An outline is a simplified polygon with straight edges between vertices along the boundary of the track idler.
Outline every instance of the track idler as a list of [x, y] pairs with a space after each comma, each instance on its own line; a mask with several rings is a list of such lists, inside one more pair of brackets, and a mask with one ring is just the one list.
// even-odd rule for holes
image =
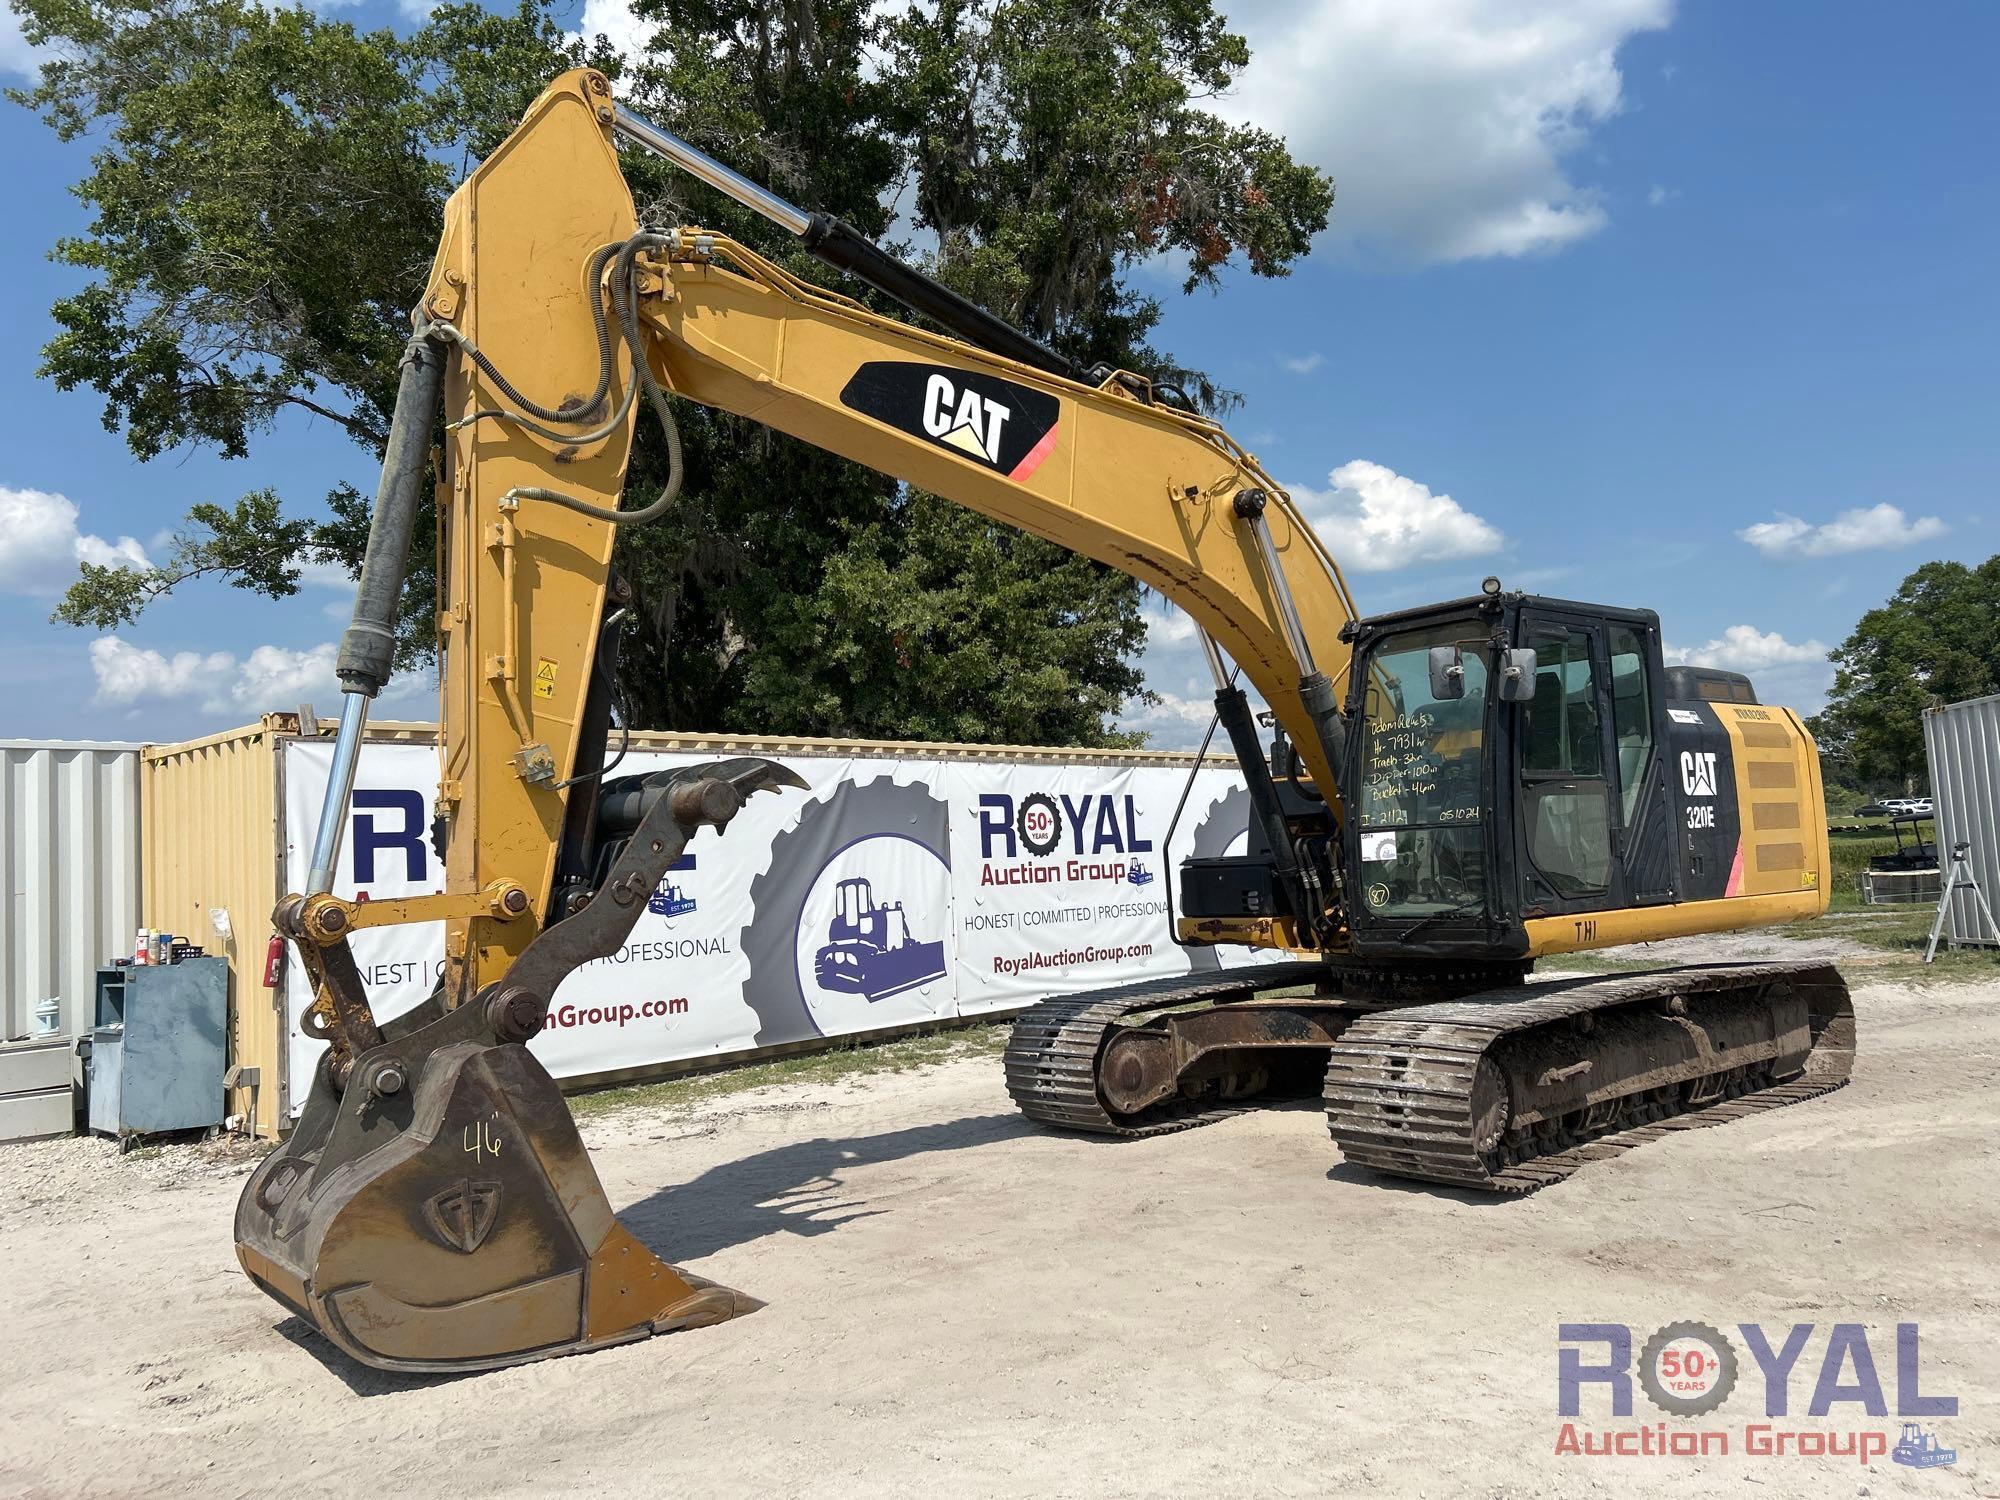
[[[376, 1368], [419, 1373], [494, 1368], [723, 1321], [761, 1306], [755, 1300], [675, 1269], [638, 1241], [615, 1217], [557, 1085], [525, 1045], [541, 1028], [557, 984], [579, 964], [617, 952], [664, 873], [699, 826], [723, 827], [755, 789], [805, 785], [795, 774], [766, 760], [744, 759], [688, 768], [664, 784], [593, 900], [531, 941], [503, 978], [455, 1010], [436, 999], [371, 1033], [367, 1050], [343, 1049], [344, 1030], [321, 1060], [309, 1101], [292, 1136], [252, 1174], [238, 1203], [235, 1232], [239, 1260], [252, 1280], [354, 1358]], [[306, 961], [323, 983], [342, 983], [343, 965], [323, 963], [325, 944]], [[294, 897], [279, 909], [280, 927], [297, 920]], [[354, 996], [329, 1012], [352, 1014]]]

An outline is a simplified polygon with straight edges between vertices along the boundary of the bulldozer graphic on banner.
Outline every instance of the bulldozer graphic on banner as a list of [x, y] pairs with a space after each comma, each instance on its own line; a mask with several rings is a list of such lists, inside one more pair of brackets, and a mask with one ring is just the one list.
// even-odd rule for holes
[[668, 876], [663, 878], [652, 896], [648, 897], [647, 908], [652, 914], [671, 918], [696, 911], [699, 904]]
[[876, 903], [868, 878], [855, 876], [838, 881], [834, 914], [829, 924], [827, 944], [819, 949], [814, 962], [815, 978], [822, 989], [863, 995], [872, 1002], [882, 1000], [946, 976], [943, 940], [924, 942], [913, 939], [902, 902]]

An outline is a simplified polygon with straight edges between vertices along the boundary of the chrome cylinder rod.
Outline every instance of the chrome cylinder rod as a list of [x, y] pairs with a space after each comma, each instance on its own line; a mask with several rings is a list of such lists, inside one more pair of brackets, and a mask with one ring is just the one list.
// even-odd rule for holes
[[344, 694], [342, 714], [334, 745], [333, 758], [312, 851], [306, 895], [320, 894], [330, 891], [369, 710], [370, 697], [357, 691]]
[[615, 111], [613, 128], [616, 134], [645, 148], [797, 236], [805, 235], [811, 215], [620, 104]]
[[1197, 633], [1217, 690], [1226, 691], [1232, 686], [1226, 662], [1218, 643], [1206, 630], [1197, 627]]
[[1266, 573], [1282, 632], [1293, 655], [1302, 679], [1312, 678], [1317, 668], [1285, 573], [1277, 552], [1265, 514], [1269, 496], [1262, 489], [1245, 489], [1236, 496], [1234, 507], [1237, 517], [1251, 532]]

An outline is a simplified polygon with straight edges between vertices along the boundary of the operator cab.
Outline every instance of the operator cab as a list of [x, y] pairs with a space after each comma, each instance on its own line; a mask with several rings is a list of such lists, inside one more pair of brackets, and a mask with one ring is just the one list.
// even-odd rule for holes
[[1666, 767], [1668, 689], [1655, 613], [1501, 591], [1492, 580], [1481, 596], [1356, 621], [1346, 635], [1354, 650], [1346, 708], [1350, 731], [1343, 775], [1348, 911], [1355, 952], [1503, 958], [1526, 952], [1524, 919], [1649, 905], [1676, 899], [1674, 813]]

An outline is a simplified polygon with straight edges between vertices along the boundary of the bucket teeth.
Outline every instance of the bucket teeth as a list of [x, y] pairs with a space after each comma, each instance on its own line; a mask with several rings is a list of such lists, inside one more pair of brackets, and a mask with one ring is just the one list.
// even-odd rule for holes
[[[681, 1271], [660, 1259], [615, 1218], [557, 1086], [523, 1045], [459, 1042], [428, 1051], [398, 1118], [343, 1105], [323, 1076], [292, 1140], [253, 1173], [238, 1204], [238, 1258], [255, 1281], [350, 1356], [374, 1368], [415, 1373], [494, 1368], [726, 1321], [761, 1307], [754, 1298]], [[434, 1025], [452, 1027], [461, 1010]]]

